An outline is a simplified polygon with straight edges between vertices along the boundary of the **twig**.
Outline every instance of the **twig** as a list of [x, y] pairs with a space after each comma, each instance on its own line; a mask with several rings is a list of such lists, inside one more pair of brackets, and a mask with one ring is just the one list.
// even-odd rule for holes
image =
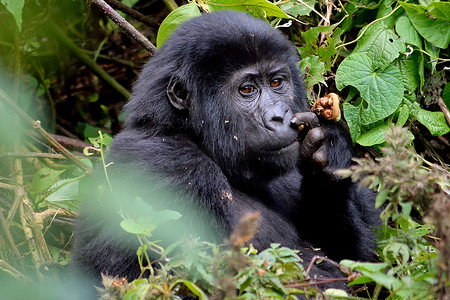
[[21, 201], [25, 194], [25, 191], [23, 187], [19, 186], [12, 185], [0, 182], [0, 188], [4, 189], [8, 189], [14, 191], [15, 197], [7, 216], [6, 223], [8, 229], [15, 215]]
[[3, 229], [0, 233], [4, 235], [4, 240], [8, 242], [11, 250], [18, 262], [22, 264], [23, 262], [24, 261], [20, 260], [21, 257], [20, 252], [19, 252], [9, 229], [9, 223], [8, 225], [5, 219], [4, 218], [3, 213], [0, 209], [0, 224]]
[[[327, 10], [326, 17], [325, 15], [326, 20], [330, 20], [331, 14], [333, 8], [334, 0], [330, 0], [328, 5]], [[323, 32], [321, 33], [321, 37], [319, 45], [321, 45], [323, 44], [327, 34]], [[330, 25], [327, 21], [323, 21], [325, 22], [324, 26], [326, 26]]]
[[0, 269], [5, 272], [17, 279], [22, 279], [26, 277], [23, 274], [3, 260], [0, 260]]
[[450, 112], [443, 100], [442, 97], [439, 97], [437, 101], [440, 108], [444, 114], [446, 120], [449, 126], [450, 126]]
[[322, 260], [326, 261], [331, 264], [339, 268], [339, 264], [336, 262], [326, 257], [315, 255], [311, 260], [305, 273], [306, 276], [309, 276], [309, 272], [310, 272], [312, 267], [317, 260]]
[[[15, 153], [0, 153], [0, 157], [5, 157], [24, 158], [40, 158], [59, 159], [67, 159], [67, 157], [61, 154], [44, 153], [36, 152], [25, 152], [19, 153], [13, 152]], [[80, 153], [80, 158], [84, 158], [82, 157]]]
[[62, 154], [66, 157], [74, 162], [78, 166], [87, 174], [88, 174], [92, 171], [91, 167], [82, 162], [80, 159], [70, 152], [59, 143], [48, 133], [42, 128], [39, 121], [35, 121], [28, 116], [9, 96], [0, 89], [0, 99], [4, 101], [12, 107], [15, 112], [31, 126], [36, 129], [37, 132], [44, 138], [55, 148]]
[[358, 41], [364, 34], [369, 27], [376, 23], [389, 17], [398, 10], [398, 9], [402, 7], [399, 5], [396, 6], [389, 14], [378, 19], [374, 20], [364, 27], [364, 29], [359, 32], [357, 38], [349, 42], [336, 46], [336, 49], [338, 49], [349, 45]]
[[348, 281], [348, 278], [346, 277], [341, 277], [337, 278], [311, 278], [307, 279], [305, 283], [300, 283], [283, 286], [286, 288], [299, 288], [318, 285], [324, 284], [337, 282]]
[[78, 139], [76, 139], [64, 136], [53, 134], [51, 134], [52, 137], [61, 144], [65, 147], [68, 148], [80, 151], [80, 152], [84, 150], [85, 146], [86, 147], [92, 146], [91, 145]]
[[130, 36], [134, 39], [139, 43], [152, 54], [156, 51], [156, 47], [145, 37], [138, 31], [119, 14], [107, 3], [103, 0], [90, 0], [95, 4], [100, 7], [103, 12], [115, 23], [121, 28]]
[[116, 90], [127, 99], [130, 97], [130, 92], [100, 67], [91, 59], [60, 30], [55, 24], [51, 23], [48, 27], [57, 38], [85, 64], [98, 76], [108, 83], [112, 87]]
[[107, 3], [112, 7], [121, 11], [127, 15], [140, 22], [150, 27], [156, 27], [160, 24], [151, 20], [144, 15], [137, 11], [116, 0], [106, 0]]

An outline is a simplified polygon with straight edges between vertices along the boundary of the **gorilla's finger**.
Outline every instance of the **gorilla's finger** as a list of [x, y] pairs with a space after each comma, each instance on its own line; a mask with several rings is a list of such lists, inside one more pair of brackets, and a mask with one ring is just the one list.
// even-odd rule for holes
[[311, 129], [307, 134], [301, 144], [300, 149], [300, 155], [303, 157], [308, 157], [312, 156], [314, 152], [316, 152], [318, 148], [319, 148], [325, 137], [323, 131], [320, 127], [316, 127], [316, 128]]
[[322, 144], [322, 146], [312, 155], [312, 159], [315, 164], [323, 169], [327, 166], [328, 162], [327, 152], [326, 145]]
[[309, 129], [314, 128], [320, 126], [319, 120], [316, 114], [312, 112], [301, 112], [299, 113], [295, 113], [293, 117], [291, 119], [291, 125], [299, 127], [299, 131], [305, 127], [308, 127]]

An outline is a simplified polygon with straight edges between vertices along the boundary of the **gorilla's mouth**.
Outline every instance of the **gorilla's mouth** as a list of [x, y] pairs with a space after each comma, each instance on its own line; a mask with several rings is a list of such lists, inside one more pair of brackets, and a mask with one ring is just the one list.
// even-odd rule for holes
[[273, 147], [273, 149], [268, 148], [259, 150], [261, 153], [273, 156], [280, 155], [292, 152], [297, 151], [299, 147], [299, 141], [296, 139], [289, 143], [288, 145], [284, 146]]

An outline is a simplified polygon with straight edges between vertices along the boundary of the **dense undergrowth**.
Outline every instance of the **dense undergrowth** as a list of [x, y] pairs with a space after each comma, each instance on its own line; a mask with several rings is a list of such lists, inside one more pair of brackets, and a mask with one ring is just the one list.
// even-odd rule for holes
[[[164, 250], [150, 238], [156, 224], [140, 224], [131, 219], [122, 223], [124, 229], [139, 236], [142, 246], [137, 252], [145, 266], [146, 250], [161, 254], [161, 262], [153, 265], [159, 269], [153, 276], [129, 283], [119, 278], [106, 278], [99, 294], [106, 299], [176, 298], [180, 294], [191, 294], [206, 299], [238, 298], [248, 299], [287, 298], [299, 293], [317, 297], [385, 299], [448, 299], [450, 295], [450, 157], [449, 126], [450, 88], [449, 81], [450, 2], [426, 0], [409, 1], [377, 0], [325, 1], [307, 0], [271, 2], [263, 0], [218, 0], [186, 2], [128, 0], [123, 3], [144, 14], [125, 18], [159, 47], [179, 23], [197, 14], [226, 8], [244, 11], [265, 19], [286, 34], [298, 48], [303, 58], [301, 65], [311, 101], [332, 91], [341, 96], [343, 114], [354, 142], [367, 157], [358, 159], [350, 171], [341, 170], [340, 174], [362, 182], [379, 193], [376, 205], [383, 208], [383, 225], [378, 234], [378, 262], [340, 261], [343, 277], [324, 279], [330, 281], [349, 281], [354, 294], [332, 289], [324, 293], [316, 289], [317, 279], [308, 277], [308, 269], [301, 266], [298, 252], [275, 245], [259, 254], [252, 247], [240, 248], [256, 229], [257, 215], [250, 215], [223, 245], [210, 244], [191, 238]], [[134, 77], [150, 54], [100, 14], [98, 7], [82, 1], [30, 0], [0, 0], [0, 202], [0, 287], [0, 298], [19, 298], [25, 293], [59, 299], [66, 291], [44, 283], [65, 273], [64, 268], [69, 260], [73, 220], [79, 208], [78, 184], [80, 179], [90, 172], [93, 161], [101, 161], [112, 134], [120, 130], [120, 108], [125, 102]], [[177, 218], [177, 212], [167, 212], [167, 218]], [[153, 271], [152, 267], [143, 267], [143, 271]], [[42, 284], [31, 285], [38, 278]]]

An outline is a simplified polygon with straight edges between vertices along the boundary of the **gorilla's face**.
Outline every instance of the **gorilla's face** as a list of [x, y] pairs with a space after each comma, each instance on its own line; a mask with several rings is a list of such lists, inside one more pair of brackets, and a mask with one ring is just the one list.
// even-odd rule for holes
[[291, 124], [293, 113], [294, 92], [291, 73], [287, 65], [273, 62], [271, 63], [259, 64], [244, 68], [235, 72], [231, 78], [230, 87], [231, 98], [236, 109], [245, 120], [246, 127], [244, 141], [249, 154], [259, 156], [268, 157], [297, 156], [298, 150], [298, 143], [296, 139], [298, 132]]

